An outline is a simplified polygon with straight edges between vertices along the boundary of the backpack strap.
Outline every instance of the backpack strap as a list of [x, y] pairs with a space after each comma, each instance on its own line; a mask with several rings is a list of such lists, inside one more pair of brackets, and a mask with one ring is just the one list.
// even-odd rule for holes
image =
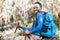
[[[50, 23], [51, 22], [46, 20], [46, 16], [47, 12], [43, 11], [39, 11], [44, 13], [43, 16], [44, 14], [44, 18], [43, 22], [45, 22], [45, 20]], [[36, 15], [36, 21], [37, 19], [37, 13]]]
[[[43, 15], [44, 15], [44, 20], [45, 20], [50, 23], [50, 21], [46, 20], [46, 14], [47, 14], [47, 12], [42, 11], [44, 13]], [[46, 22], [44, 21], [44, 22]]]

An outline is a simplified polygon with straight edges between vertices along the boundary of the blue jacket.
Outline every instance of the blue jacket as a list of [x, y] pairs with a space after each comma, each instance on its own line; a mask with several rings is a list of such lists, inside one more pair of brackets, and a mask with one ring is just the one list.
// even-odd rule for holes
[[34, 34], [38, 36], [40, 36], [41, 29], [43, 24], [43, 12], [38, 12], [34, 18], [33, 24], [31, 28], [28, 28], [24, 26], [20, 27], [24, 30], [29, 30], [30, 32], [30, 34]]
[[31, 30], [30, 28], [30, 32], [31, 34], [40, 35], [41, 30], [43, 23], [43, 12], [38, 12], [34, 18], [33, 24]]
[[[38, 36], [40, 36], [40, 35], [46, 36], [46, 37], [52, 37], [56, 31], [56, 25], [54, 24], [51, 14], [48, 12], [46, 19], [48, 21], [48, 20], [51, 21], [51, 23], [49, 22], [45, 22], [44, 24], [50, 28], [52, 26], [52, 28], [51, 31], [49, 30], [45, 33], [41, 31], [42, 26], [43, 27], [44, 15], [43, 15], [44, 13], [43, 12], [38, 12], [34, 18], [33, 25], [32, 25], [32, 28], [27, 28], [28, 27], [22, 26], [22, 28], [23, 30], [29, 30], [30, 31], [30, 34], [34, 34]], [[52, 32], [51, 32], [52, 31]]]

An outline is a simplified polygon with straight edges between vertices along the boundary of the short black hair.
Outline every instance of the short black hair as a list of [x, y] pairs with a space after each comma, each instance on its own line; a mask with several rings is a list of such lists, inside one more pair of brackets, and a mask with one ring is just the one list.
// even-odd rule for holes
[[36, 2], [33, 4], [38, 4], [42, 9], [42, 4], [40, 2]]

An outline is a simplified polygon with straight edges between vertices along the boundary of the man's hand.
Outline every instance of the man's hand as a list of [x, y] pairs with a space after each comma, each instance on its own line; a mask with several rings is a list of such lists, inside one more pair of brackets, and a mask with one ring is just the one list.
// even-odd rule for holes
[[25, 30], [25, 34], [29, 34], [31, 33], [27, 30]]

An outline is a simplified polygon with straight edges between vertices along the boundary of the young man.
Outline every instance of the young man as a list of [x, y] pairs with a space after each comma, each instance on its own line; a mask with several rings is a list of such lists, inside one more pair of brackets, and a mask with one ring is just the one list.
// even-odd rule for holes
[[24, 30], [25, 30], [25, 34], [28, 34], [26, 35], [30, 34], [38, 36], [40, 36], [40, 32], [43, 24], [43, 12], [39, 12], [42, 10], [42, 4], [38, 2], [35, 2], [33, 6], [34, 6], [33, 9], [33, 10], [35, 14], [33, 24], [31, 28], [28, 28], [24, 26], [20, 27]]
[[[55, 30], [56, 28], [55, 28], [55, 24], [53, 23], [53, 21], [52, 21], [52, 16], [48, 14], [47, 14], [48, 17], [47, 17], [47, 21], [45, 22], [45, 25], [49, 25], [47, 27], [49, 27], [46, 33], [42, 32], [42, 30], [41, 29], [43, 28], [44, 18], [46, 17], [43, 15], [44, 14], [44, 12], [42, 12], [42, 4], [38, 2], [35, 2], [33, 6], [33, 10], [35, 14], [35, 16], [34, 16], [34, 21], [33, 21], [33, 24], [31, 28], [28, 28], [24, 26], [21, 27], [22, 29], [25, 30], [25, 33], [27, 35], [31, 34], [31, 35], [41, 36], [41, 35], [46, 37], [52, 37], [55, 34]], [[51, 28], [51, 26], [54, 28]], [[49, 13], [48, 11], [47, 13]], [[52, 26], [51, 24], [53, 24]], [[48, 18], [49, 17], [49, 18]], [[48, 22], [49, 21], [49, 22]], [[44, 28], [45, 29], [45, 28]], [[45, 31], [45, 30], [44, 30]]]

